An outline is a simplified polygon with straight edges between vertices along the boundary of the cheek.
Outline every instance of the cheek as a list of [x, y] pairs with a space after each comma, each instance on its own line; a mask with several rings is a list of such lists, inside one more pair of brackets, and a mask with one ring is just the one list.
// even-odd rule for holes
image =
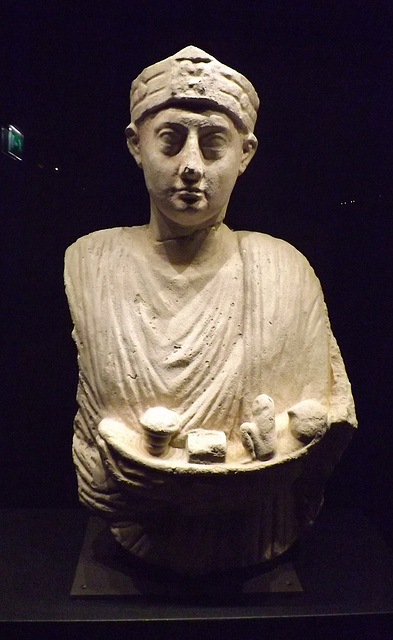
[[224, 171], [218, 176], [218, 180], [217, 184], [224, 197], [226, 197], [230, 194], [233, 189], [237, 179], [238, 174], [237, 165], [235, 161], [232, 166], [227, 166], [225, 171]]
[[220, 189], [225, 188], [226, 184], [231, 181], [231, 176], [233, 172], [231, 168], [227, 162], [224, 163], [214, 162], [205, 173], [205, 178], [208, 183], [215, 187], [215, 189], [220, 188]]
[[168, 175], [163, 169], [162, 165], [158, 163], [150, 163], [149, 167], [147, 171], [145, 171], [145, 179], [146, 185], [149, 191], [155, 193], [159, 193], [163, 191], [168, 183]]

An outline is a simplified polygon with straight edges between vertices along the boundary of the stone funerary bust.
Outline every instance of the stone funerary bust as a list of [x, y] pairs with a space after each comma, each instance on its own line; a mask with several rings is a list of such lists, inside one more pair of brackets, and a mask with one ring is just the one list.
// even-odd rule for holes
[[143, 71], [131, 85], [131, 122], [126, 131], [129, 149], [143, 173], [150, 198], [150, 222], [146, 226], [101, 230], [81, 238], [66, 251], [65, 283], [74, 326], [73, 335], [78, 351], [79, 375], [73, 449], [81, 502], [106, 519], [116, 539], [133, 555], [183, 573], [201, 573], [251, 565], [266, 561], [285, 551], [316, 516], [321, 505], [325, 483], [348, 442], [356, 422], [350, 387], [338, 347], [331, 331], [320, 284], [307, 260], [288, 243], [257, 232], [232, 232], [223, 222], [233, 187], [255, 153], [257, 141], [253, 133], [259, 101], [249, 80], [192, 45]]

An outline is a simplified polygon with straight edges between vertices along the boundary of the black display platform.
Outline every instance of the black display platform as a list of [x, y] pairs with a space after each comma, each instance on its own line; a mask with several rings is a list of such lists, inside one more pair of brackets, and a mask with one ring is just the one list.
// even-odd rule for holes
[[88, 524], [71, 591], [72, 597], [139, 596], [143, 595], [176, 598], [219, 598], [225, 596], [234, 598], [259, 593], [285, 593], [302, 592], [302, 587], [292, 563], [281, 560], [270, 564], [266, 567], [259, 567], [246, 570], [221, 573], [204, 577], [190, 577], [180, 576], [171, 571], [149, 566], [142, 562], [130, 558], [128, 554], [121, 549], [114, 539], [105, 523], [99, 517], [90, 517]]
[[346, 511], [323, 509], [315, 525], [291, 553], [290, 557], [303, 587], [303, 593], [250, 593], [238, 598], [233, 593], [228, 596], [209, 595], [201, 598], [187, 594], [182, 599], [170, 595], [87, 598], [71, 598], [70, 593], [89, 515], [81, 509], [24, 509], [0, 511], [0, 616], [4, 629], [3, 637], [26, 637], [27, 630], [33, 623], [35, 636], [39, 638], [39, 629], [47, 638], [48, 624], [66, 628], [71, 637], [93, 637], [85, 626], [94, 626], [94, 637], [100, 637], [100, 628], [114, 640], [116, 632], [129, 636], [131, 629], [137, 638], [150, 637], [167, 637], [202, 638], [204, 633], [225, 633], [225, 638], [257, 637], [274, 629], [276, 639], [280, 630], [293, 632], [300, 629], [314, 630], [318, 637], [337, 637], [337, 624], [362, 634], [361, 638], [390, 638], [393, 631], [393, 553], [363, 515], [355, 510]]

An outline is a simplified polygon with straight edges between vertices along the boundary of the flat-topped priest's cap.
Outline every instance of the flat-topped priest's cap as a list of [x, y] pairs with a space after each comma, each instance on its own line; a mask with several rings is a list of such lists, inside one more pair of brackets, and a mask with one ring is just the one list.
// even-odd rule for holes
[[167, 107], [193, 103], [200, 108], [210, 108], [225, 112], [241, 128], [249, 132], [254, 130], [259, 102], [258, 96], [253, 86], [243, 75], [221, 63], [213, 57], [197, 47], [188, 46], [177, 53], [144, 69], [131, 85], [130, 100], [131, 123], [136, 123], [151, 113]]

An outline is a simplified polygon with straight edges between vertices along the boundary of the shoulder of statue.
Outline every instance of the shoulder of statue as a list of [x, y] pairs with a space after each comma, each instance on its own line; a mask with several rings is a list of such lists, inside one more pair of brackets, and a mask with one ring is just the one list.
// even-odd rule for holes
[[296, 271], [303, 274], [306, 277], [317, 280], [314, 270], [305, 256], [297, 249], [285, 240], [273, 237], [269, 235], [257, 232], [237, 231], [240, 251], [244, 258], [249, 264], [258, 265], [262, 268], [266, 268], [267, 264], [275, 265], [280, 268], [285, 272], [290, 273]]
[[66, 262], [70, 260], [75, 256], [101, 255], [111, 251], [116, 247], [126, 243], [128, 246], [134, 242], [138, 243], [138, 231], [142, 227], [117, 227], [95, 231], [79, 238], [71, 245], [67, 248], [65, 256]]
[[239, 249], [249, 281], [259, 283], [265, 282], [275, 289], [276, 293], [288, 300], [292, 300], [294, 304], [303, 304], [308, 305], [310, 300], [323, 302], [323, 296], [320, 282], [312, 267], [304, 255], [286, 241], [264, 234], [255, 232], [247, 233], [242, 232], [239, 236]]
[[260, 232], [238, 231], [236, 233], [239, 240], [239, 244], [242, 249], [258, 252], [273, 253], [279, 253], [298, 260], [308, 262], [304, 255], [292, 245], [286, 241]]
[[87, 250], [92, 249], [98, 246], [100, 247], [117, 236], [121, 232], [122, 228], [113, 228], [107, 229], [99, 230], [92, 232], [77, 239], [73, 244], [68, 247], [66, 251], [66, 255], [76, 251]]

